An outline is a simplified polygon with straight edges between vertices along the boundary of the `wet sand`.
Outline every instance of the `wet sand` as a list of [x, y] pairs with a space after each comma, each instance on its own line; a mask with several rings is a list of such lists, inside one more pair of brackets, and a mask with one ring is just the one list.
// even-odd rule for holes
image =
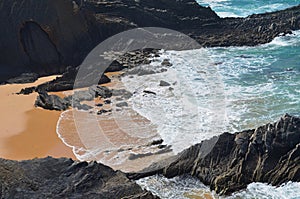
[[29, 95], [15, 95], [23, 88], [34, 86], [53, 79], [56, 77], [54, 76], [41, 78], [34, 83], [20, 84], [0, 85], [0, 108], [2, 112], [0, 116], [1, 133], [0, 134], [0, 157], [3, 158], [17, 160], [22, 160], [48, 156], [59, 157], [69, 157], [75, 159], [71, 149], [65, 145], [58, 137], [56, 133], [56, 124], [61, 112], [57, 111], [49, 111], [34, 107], [34, 102], [38, 94], [34, 93]]
[[[152, 163], [171, 156], [172, 152], [156, 154], [160, 149], [156, 146], [148, 146], [152, 141], [162, 139], [157, 132], [157, 128], [150, 121], [133, 110], [131, 106], [121, 108], [117, 108], [115, 105], [119, 101], [115, 99], [119, 96], [114, 96], [109, 99], [115, 104], [104, 104], [102, 99], [97, 98], [93, 101], [83, 102], [93, 107], [93, 109], [86, 111], [79, 111], [72, 109], [64, 112], [59, 122], [58, 132], [66, 144], [75, 147], [76, 154], [79, 160], [92, 161], [94, 160], [105, 164], [113, 168], [127, 172], [138, 171], [148, 166]], [[125, 89], [124, 85], [119, 79], [120, 73], [110, 73], [106, 74], [112, 81], [107, 84], [102, 84], [112, 89]], [[111, 110], [112, 112], [97, 115], [97, 112], [102, 109], [107, 110]], [[135, 154], [138, 158], [130, 159], [128, 158]], [[72, 94], [72, 91], [64, 91], [67, 95]], [[94, 105], [100, 103], [104, 105], [99, 107]], [[150, 153], [152, 155], [144, 155]]]

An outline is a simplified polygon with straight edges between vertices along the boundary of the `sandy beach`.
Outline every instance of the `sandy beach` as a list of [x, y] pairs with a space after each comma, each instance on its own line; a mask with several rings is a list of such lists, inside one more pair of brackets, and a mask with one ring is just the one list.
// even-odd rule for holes
[[38, 157], [46, 157], [46, 156], [75, 158], [70, 147], [66, 147], [58, 137], [56, 133], [56, 124], [59, 118], [61, 112], [57, 111], [50, 111], [37, 108], [33, 105], [37, 96], [37, 92], [29, 95], [19, 95], [15, 94], [23, 88], [35, 86], [53, 79], [56, 77], [54, 76], [41, 78], [34, 83], [22, 84], [16, 84], [0, 85], [0, 101], [1, 99], [0, 107], [3, 113], [0, 116], [1, 133], [0, 136], [0, 157], [3, 158], [17, 160], [21, 160], [30, 159]]

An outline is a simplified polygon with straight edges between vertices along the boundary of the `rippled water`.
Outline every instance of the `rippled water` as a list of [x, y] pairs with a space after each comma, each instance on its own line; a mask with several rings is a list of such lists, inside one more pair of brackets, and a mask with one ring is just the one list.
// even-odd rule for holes
[[238, 17], [243, 16], [243, 17], [256, 13], [256, 14], [261, 13], [275, 11], [284, 9], [293, 6], [299, 5], [300, 1], [298, 0], [197, 0], [197, 2], [201, 5], [205, 6], [209, 6], [215, 11], [216, 11], [219, 16], [224, 17]]
[[[180, 148], [184, 147], [184, 142], [190, 143], [200, 140], [190, 139], [189, 135], [196, 136], [200, 139], [206, 136], [213, 136], [215, 132], [219, 132], [226, 131], [233, 132], [256, 127], [276, 120], [285, 113], [289, 113], [295, 115], [300, 115], [300, 32], [296, 31], [293, 35], [275, 38], [271, 43], [254, 47], [211, 48], [204, 52], [209, 67], [195, 68], [190, 66], [198, 66], [203, 60], [203, 54], [202, 50], [197, 50], [181, 52], [168, 52], [164, 53], [163, 58], [171, 59], [173, 64], [172, 68], [180, 71], [192, 80], [192, 86], [187, 87], [178, 95], [183, 95], [187, 89], [193, 94], [194, 102], [198, 108], [198, 122], [202, 123], [200, 127], [193, 125], [189, 128], [181, 129], [181, 133], [184, 139], [177, 142], [173, 142], [175, 148], [178, 142]], [[210, 192], [196, 179], [189, 177], [169, 179], [159, 176], [155, 176], [139, 180], [141, 185], [157, 194], [163, 198], [221, 198], [215, 194]], [[289, 183], [278, 188], [260, 183], [253, 183], [245, 190], [235, 194], [229, 198], [300, 198], [300, 194], [299, 183]], [[206, 76], [212, 75], [212, 79], [221, 77], [221, 82], [217, 79], [218, 85], [217, 94], [226, 96], [217, 99], [215, 95], [206, 96], [207, 92], [214, 91], [213, 87], [208, 88], [203, 82], [210, 83], [207, 79], [202, 78], [203, 73]], [[159, 123], [159, 119], [152, 113], [151, 109], [147, 109], [149, 102], [135, 98], [136, 102], [144, 105], [135, 107], [141, 114], [146, 113], [148, 118], [155, 120]], [[214, 117], [208, 117], [218, 113], [210, 103], [213, 102], [218, 102], [217, 109], [225, 108], [224, 117], [219, 118], [225, 121], [219, 125], [214, 125]], [[142, 83], [135, 78], [131, 83], [135, 82], [138, 86], [146, 85], [150, 88], [155, 88], [155, 86], [148, 85], [148, 81]], [[169, 137], [173, 135], [172, 128], [161, 130], [161, 134], [169, 134]], [[173, 105], [163, 101], [164, 106], [169, 106], [173, 109], [178, 108], [177, 104]], [[218, 70], [212, 73], [206, 72], [211, 67]], [[168, 72], [166, 72], [163, 77], [168, 80]], [[182, 113], [181, 118], [191, 120], [183, 114]], [[169, 127], [163, 121], [160, 126]], [[158, 99], [157, 103], [162, 102], [164, 99]], [[156, 98], [149, 101], [155, 103]], [[221, 87], [224, 92], [219, 92]], [[188, 59], [190, 61], [178, 61]], [[197, 129], [195, 132], [193, 128]]]
[[[162, 52], [162, 56], [145, 68], [156, 70], [167, 69], [167, 71], [150, 75], [142, 76], [134, 75], [122, 78], [123, 85], [134, 94], [129, 103], [135, 112], [148, 120], [155, 126], [155, 130], [166, 144], [170, 144], [175, 153], [203, 140], [226, 131], [233, 132], [256, 127], [276, 120], [285, 113], [300, 115], [300, 32], [296, 31], [293, 35], [275, 38], [271, 43], [253, 47], [211, 48], [180, 52], [174, 51]], [[171, 180], [160, 176], [154, 176], [137, 181], [137, 182], [162, 198], [221, 198], [213, 193], [198, 180], [191, 177], [177, 177]], [[218, 0], [214, 1], [198, 0], [201, 5], [210, 5], [221, 16], [241, 16], [286, 8], [300, 3], [300, 0], [247, 1], [229, 0]], [[109, 164], [122, 164], [122, 158], [128, 158], [127, 154], [114, 153], [106, 155], [102, 145], [97, 148], [98, 138], [85, 139], [85, 135], [75, 136], [76, 129], [70, 133], [70, 128], [66, 128], [69, 120], [66, 111], [62, 116], [57, 128], [62, 139], [72, 147], [79, 158], [96, 157], [95, 151], [100, 154], [104, 153], [106, 157], [97, 158]], [[280, 187], [275, 187], [260, 183], [253, 183], [246, 189], [228, 198], [284, 198], [293, 199], [300, 198], [300, 183], [288, 183]], [[168, 58], [173, 65], [169, 67], [162, 66], [161, 62]], [[113, 142], [115, 151], [119, 150], [119, 140]], [[159, 85], [161, 80], [168, 82], [169, 86], [163, 87]], [[81, 144], [86, 139], [87, 145], [92, 144], [89, 150]], [[153, 91], [157, 95], [145, 94], [143, 90]], [[110, 133], [111, 137], [113, 141], [114, 134]], [[101, 136], [97, 135], [101, 141]], [[126, 125], [130, 125], [125, 121]], [[133, 135], [132, 131], [129, 135]]]

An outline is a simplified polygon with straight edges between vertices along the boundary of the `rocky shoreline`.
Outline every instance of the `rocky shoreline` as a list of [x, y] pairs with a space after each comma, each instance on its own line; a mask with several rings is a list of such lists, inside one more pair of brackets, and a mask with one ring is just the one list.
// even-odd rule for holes
[[[40, 93], [34, 105], [51, 110], [65, 110], [71, 107], [86, 110], [92, 108], [83, 102], [99, 97], [108, 100], [112, 96], [128, 97], [129, 93], [123, 90], [111, 90], [105, 86], [85, 85], [89, 90], [75, 92], [72, 96], [62, 98], [49, 92], [72, 90], [78, 69], [86, 55], [97, 45], [108, 37], [120, 32], [138, 27], [153, 26], [173, 29], [189, 35], [203, 47], [224, 46], [252, 46], [269, 42], [277, 36], [291, 33], [291, 31], [300, 29], [300, 6], [270, 13], [252, 15], [245, 18], [221, 18], [211, 9], [200, 6], [193, 0], [185, 0], [175, 1], [171, 0], [141, 1], [120, 0], [116, 1], [91, 1], [47, 0], [40, 2], [30, 14], [19, 9], [11, 9], [13, 2], [15, 7], [32, 7], [33, 1], [11, 1], [5, 0], [0, 6], [0, 16], [10, 15], [10, 20], [0, 22], [8, 31], [2, 31], [0, 47], [8, 50], [0, 56], [0, 65], [1, 71], [0, 83], [21, 83], [34, 81], [39, 77], [52, 74], [63, 74], [51, 82], [21, 90], [18, 94]], [[15, 161], [0, 159], [0, 198], [38, 198], [42, 197], [93, 198], [158, 198], [151, 193], [142, 189], [133, 181], [148, 176], [161, 174], [169, 178], [186, 174], [196, 177], [218, 193], [226, 195], [245, 188], [250, 182], [265, 182], [276, 186], [289, 181], [300, 181], [300, 118], [285, 114], [278, 122], [234, 134], [226, 133], [195, 145], [172, 157], [154, 164], [140, 172], [128, 173], [114, 170], [102, 164], [94, 162], [78, 162], [63, 158], [58, 159], [48, 158], [20, 161]], [[157, 71], [148, 71], [134, 70], [134, 66], [150, 63], [153, 57], [159, 56], [158, 49], [144, 49], [141, 51], [129, 52], [113, 61], [106, 72], [127, 70], [127, 75], [133, 74], [142, 75], [151, 74]], [[102, 75], [98, 84], [107, 83], [111, 81], [106, 75]], [[168, 67], [171, 63], [165, 59], [162, 64]], [[168, 82], [161, 81], [160, 86], [169, 86]], [[146, 94], [156, 95], [153, 91], [144, 90]], [[130, 159], [137, 159], [142, 156], [134, 155]], [[157, 145], [169, 150], [167, 146], [160, 145], [162, 140]], [[71, 24], [67, 28], [61, 24]], [[127, 104], [119, 104], [120, 108]]]
[[[99, 1], [89, 0], [85, 1], [55, 0], [46, 0], [37, 4], [33, 1], [16, 1], [4, 0], [0, 7], [1, 17], [8, 20], [1, 20], [0, 25], [7, 30], [1, 32], [1, 37], [0, 47], [5, 50], [0, 56], [0, 83], [19, 83], [33, 81], [38, 77], [66, 72], [68, 67], [75, 68], [80, 65], [89, 52], [96, 46], [107, 38], [123, 31], [139, 27], [162, 27], [178, 31], [188, 35], [204, 47], [223, 46], [252, 46], [269, 42], [281, 34], [287, 34], [300, 28], [300, 6], [293, 7], [285, 10], [262, 14], [257, 14], [244, 18], [221, 18], [211, 9], [199, 5], [193, 0], [182, 0], [178, 1], [168, 0], [144, 1], [125, 0], [107, 1], [103, 0]], [[29, 7], [32, 12], [25, 12]]]
[[62, 197], [80, 198], [84, 196], [88, 198], [158, 198], [150, 193], [143, 190], [133, 181], [144, 177], [158, 174], [162, 174], [169, 178], [186, 174], [197, 177], [202, 182], [218, 193], [227, 195], [239, 190], [243, 189], [252, 182], [265, 182], [276, 186], [289, 181], [299, 182], [300, 178], [300, 147], [300, 118], [285, 114], [279, 121], [262, 126], [255, 129], [245, 131], [233, 134], [224, 133], [217, 137], [204, 141], [189, 148], [177, 155], [162, 161], [158, 162], [139, 172], [135, 173], [124, 173], [120, 171], [115, 171], [108, 167], [96, 162], [77, 162], [66, 158], [55, 159], [50, 157], [46, 158], [29, 160], [20, 162], [0, 159], [0, 177], [1, 197], [6, 198], [12, 197], [18, 198]]
[[129, 179], [137, 179], [157, 174], [162, 174], [169, 178], [186, 174], [197, 177], [202, 182], [218, 193], [227, 195], [245, 188], [252, 182], [263, 182], [277, 186], [289, 181], [300, 182], [300, 118], [291, 116], [287, 114], [274, 123], [270, 123], [255, 129], [247, 130], [233, 134], [228, 133], [224, 133], [217, 137], [213, 137], [212, 139], [203, 141], [185, 150], [176, 156], [169, 159], [154, 164], [140, 172], [128, 174]]

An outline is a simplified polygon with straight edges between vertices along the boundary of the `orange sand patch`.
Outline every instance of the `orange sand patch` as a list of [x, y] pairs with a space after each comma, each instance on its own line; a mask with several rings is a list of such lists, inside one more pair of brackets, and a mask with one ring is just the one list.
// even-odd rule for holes
[[57, 111], [48, 111], [34, 107], [34, 102], [38, 94], [34, 93], [29, 95], [18, 95], [14, 94], [24, 88], [38, 85], [53, 79], [57, 76], [55, 76], [41, 78], [34, 83], [22, 84], [13, 84], [0, 86], [0, 108], [2, 111], [0, 118], [1, 131], [0, 136], [0, 157], [10, 159], [20, 160], [38, 157], [52, 156], [57, 157], [67, 157], [74, 158], [71, 148], [67, 147], [63, 143], [58, 137], [56, 133], [56, 124], [61, 112]]

